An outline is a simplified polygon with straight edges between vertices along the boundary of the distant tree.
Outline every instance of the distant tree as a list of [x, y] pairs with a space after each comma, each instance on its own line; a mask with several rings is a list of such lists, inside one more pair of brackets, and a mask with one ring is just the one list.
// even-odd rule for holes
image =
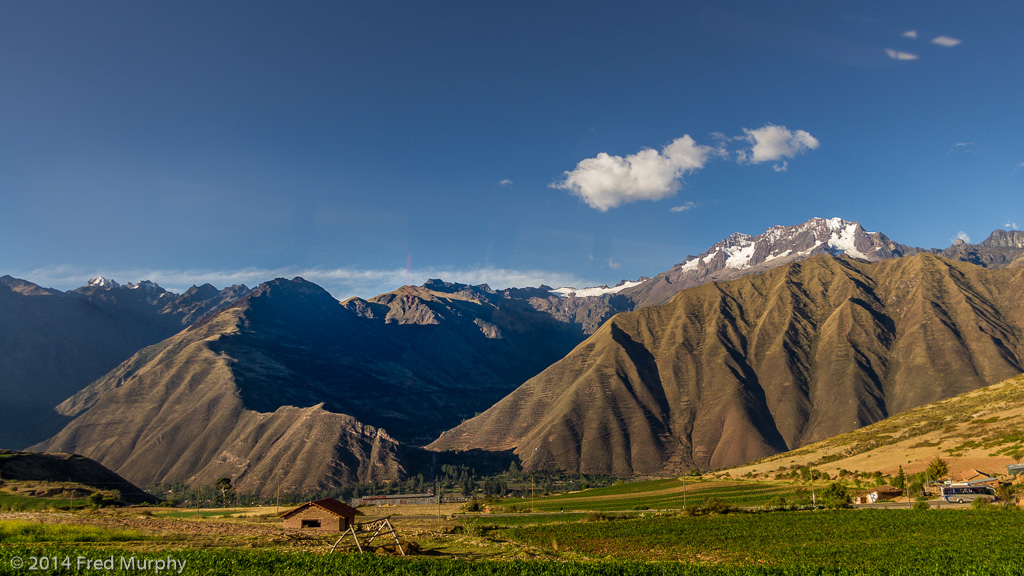
[[833, 482], [822, 491], [821, 496], [821, 500], [824, 505], [829, 508], [843, 508], [848, 506], [848, 501], [849, 497], [845, 485], [839, 482]]
[[901, 490], [905, 490], [907, 483], [907, 479], [902, 466], [900, 466], [898, 472], [897, 476], [893, 480], [893, 486]]
[[949, 472], [947, 463], [939, 457], [936, 457], [928, 466], [927, 471], [932, 480], [938, 480], [944, 478]]
[[216, 490], [220, 491], [220, 503], [222, 506], [226, 506], [228, 501], [228, 496], [233, 489], [230, 477], [222, 477], [217, 480], [214, 486]]
[[908, 495], [913, 495], [915, 496], [920, 494], [923, 490], [923, 483], [919, 480], [914, 480], [909, 486], [907, 490]]
[[1018, 448], [1009, 453], [1009, 456], [1014, 459], [1019, 464], [1024, 458], [1024, 449]]

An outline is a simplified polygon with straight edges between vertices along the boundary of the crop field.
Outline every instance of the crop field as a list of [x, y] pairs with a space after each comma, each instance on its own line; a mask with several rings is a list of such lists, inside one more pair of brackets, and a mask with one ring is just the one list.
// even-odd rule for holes
[[39, 562], [42, 557], [59, 568], [42, 571], [53, 574], [110, 574], [108, 567], [91, 567], [96, 560], [142, 563], [173, 560], [184, 565], [180, 573], [209, 575], [334, 574], [475, 575], [506, 576], [530, 574], [721, 575], [781, 575], [785, 574], [852, 575], [984, 574], [1024, 575], [1024, 557], [1021, 553], [1024, 513], [1004, 510], [980, 511], [842, 510], [643, 518], [595, 522], [581, 520], [582, 515], [561, 515], [552, 522], [495, 529], [487, 537], [461, 536], [472, 542], [513, 544], [539, 554], [534, 560], [470, 560], [425, 548], [421, 555], [408, 558], [349, 553], [325, 554], [325, 550], [218, 548], [199, 549], [184, 547], [156, 551], [135, 549], [127, 542], [87, 543], [50, 542], [0, 544], [0, 574], [17, 574], [13, 563]]
[[803, 493], [801, 489], [789, 483], [750, 482], [736, 481], [703, 481], [669, 479], [628, 483], [555, 496], [537, 497], [532, 503], [530, 498], [516, 499], [506, 499], [503, 503], [523, 509], [533, 508], [539, 512], [572, 511], [609, 511], [682, 509], [688, 506], [701, 505], [711, 498], [717, 498], [733, 506], [743, 507], [767, 505], [772, 499], [780, 496], [791, 499]]
[[503, 531], [512, 540], [545, 548], [569, 558], [669, 561], [736, 566], [805, 567], [837, 573], [972, 573], [1024, 574], [1024, 514], [1018, 511], [928, 510], [837, 510], [829, 511], [715, 515], [703, 517], [650, 518], [621, 521], [515, 527]]

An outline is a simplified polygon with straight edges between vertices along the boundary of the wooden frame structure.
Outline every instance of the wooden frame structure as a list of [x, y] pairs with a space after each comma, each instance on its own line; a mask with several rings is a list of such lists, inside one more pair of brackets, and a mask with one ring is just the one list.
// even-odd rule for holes
[[[330, 552], [333, 553], [344, 539], [351, 535], [356, 548], [360, 553], [364, 551], [364, 546], [369, 548], [371, 544], [376, 538], [391, 535], [400, 553], [405, 557], [406, 554], [397, 536], [397, 532], [390, 521], [391, 515], [383, 518], [351, 525], [339, 538], [332, 547]], [[368, 532], [373, 529], [373, 533], [364, 543], [360, 543], [358, 534], [356, 532], [356, 527], [360, 527], [360, 531]]]

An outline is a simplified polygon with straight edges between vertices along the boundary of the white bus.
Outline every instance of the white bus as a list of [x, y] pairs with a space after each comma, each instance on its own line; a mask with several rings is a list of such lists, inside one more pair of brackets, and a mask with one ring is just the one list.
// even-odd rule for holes
[[997, 500], [994, 490], [988, 486], [963, 484], [953, 484], [941, 486], [941, 496], [943, 500], [948, 502], [963, 503], [970, 502], [979, 498], [991, 501]]

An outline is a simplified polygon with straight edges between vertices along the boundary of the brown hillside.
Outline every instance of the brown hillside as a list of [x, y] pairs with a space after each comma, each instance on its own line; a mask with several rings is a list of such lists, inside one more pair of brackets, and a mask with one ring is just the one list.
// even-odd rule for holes
[[[57, 435], [34, 448], [49, 451], [74, 451], [86, 454], [137, 483], [145, 485], [167, 482], [210, 486], [219, 477], [231, 477], [240, 490], [272, 494], [279, 486], [283, 491], [302, 492], [326, 488], [343, 482], [378, 480], [402, 475], [395, 441], [380, 429], [362, 424], [351, 416], [327, 412], [319, 405], [303, 408], [283, 406], [268, 413], [246, 408], [240, 395], [231, 366], [234, 360], [212, 349], [220, 339], [238, 332], [243, 309], [237, 307], [132, 358], [100, 382], [59, 406], [61, 411], [78, 417]], [[276, 368], [272, 360], [265, 359], [268, 371]]]
[[1006, 474], [1006, 465], [1018, 462], [1024, 454], [1024, 374], [1002, 382], [909, 410], [863, 428], [784, 453], [729, 471], [730, 475], [741, 476], [750, 473], [772, 474], [796, 466], [811, 466], [834, 475], [840, 470], [877, 471], [894, 476], [901, 467], [908, 473], [922, 472], [936, 456], [943, 458], [949, 466], [949, 478], [959, 480], [968, 476], [976, 469], [991, 474]]
[[872, 263], [822, 256], [794, 263], [758, 275], [682, 291], [670, 303], [616, 316], [572, 352], [481, 415], [443, 434], [430, 449], [515, 450], [528, 467], [615, 474], [674, 472], [694, 467], [708, 469], [740, 464], [853, 430], [905, 410], [997, 382], [1022, 371], [1024, 305], [1018, 296], [1024, 284], [1024, 269], [990, 270], [923, 253], [913, 257]]

